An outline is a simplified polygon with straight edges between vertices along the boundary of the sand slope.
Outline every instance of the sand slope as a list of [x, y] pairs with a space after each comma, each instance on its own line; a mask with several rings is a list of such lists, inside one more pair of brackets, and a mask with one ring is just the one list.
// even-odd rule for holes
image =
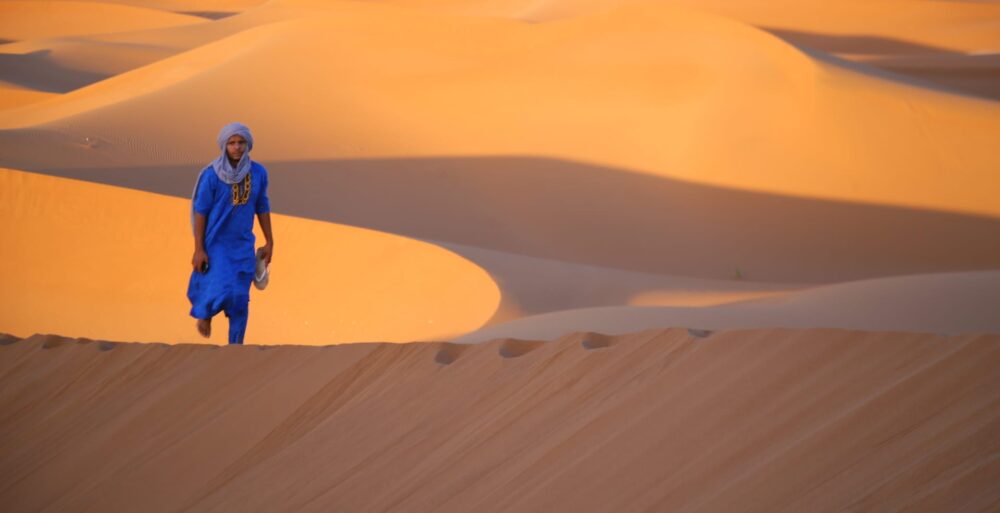
[[[0, 126], [25, 129], [1, 134], [0, 143], [8, 166], [33, 169], [90, 163], [132, 165], [154, 159], [160, 163], [192, 162], [203, 159], [205, 134], [235, 116], [258, 128], [261, 159], [318, 159], [352, 157], [542, 154], [714, 185], [803, 196], [997, 215], [995, 172], [1000, 160], [988, 149], [1000, 126], [999, 106], [990, 102], [935, 92], [814, 58], [768, 33], [727, 19], [669, 6], [641, 5], [539, 25], [504, 20], [463, 17], [375, 5], [338, 3], [328, 10], [285, 6], [283, 21], [258, 26], [56, 98], [0, 114]], [[64, 135], [96, 137], [104, 147], [84, 154], [58, 142]], [[233, 87], [229, 77], [240, 75], [255, 87]], [[60, 147], [49, 160], [41, 148]], [[263, 15], [256, 10], [240, 16]]]
[[795, 44], [900, 74], [898, 78], [914, 78], [930, 86], [941, 86], [957, 92], [998, 100], [1000, 96], [1000, 67], [995, 58], [1000, 46], [1000, 7], [994, 2], [964, 1], [916, 1], [910, 0], [882, 1], [848, 0], [835, 2], [812, 0], [742, 0], [738, 2], [719, 0], [547, 0], [463, 0], [451, 1], [429, 0], [390, 0], [395, 4], [473, 16], [501, 17], [542, 23], [609, 12], [627, 5], [667, 3], [712, 13], [741, 21], [771, 32]]
[[1000, 339], [994, 336], [951, 337], [824, 330], [731, 331], [693, 339], [684, 328], [615, 337], [579, 333], [545, 344], [509, 340], [464, 347], [429, 344], [257, 348], [120, 344], [41, 337], [0, 345], [0, 469], [7, 478], [0, 485], [0, 500], [9, 511], [150, 512], [294, 511], [300, 513], [333, 511], [482, 512], [502, 511], [901, 512], [983, 512], [1000, 507], [1000, 444]]
[[[818, 327], [884, 331], [927, 332], [943, 334], [1000, 333], [1000, 318], [997, 314], [997, 299], [1000, 288], [1000, 270], [889, 277], [805, 288], [768, 294], [758, 291], [748, 299], [698, 306], [693, 303], [664, 306], [638, 306], [625, 305], [570, 309], [520, 318], [489, 326], [455, 339], [462, 343], [475, 343], [496, 338], [524, 338], [545, 339], [558, 337], [572, 330], [587, 330], [618, 334], [644, 329], [683, 325], [698, 329], [764, 328], [771, 327], [800, 328]], [[645, 295], [638, 295], [629, 302], [635, 305], [644, 303]]]
[[[0, 2], [0, 488], [0, 510], [15, 512], [553, 512], [1000, 512], [1000, 200], [1000, 72], [1000, 5], [986, 2], [901, 0], [380, 0], [111, 0]], [[218, 315], [211, 344], [198, 344], [185, 295], [191, 251], [188, 198], [198, 170], [217, 155], [215, 131], [233, 119], [250, 124], [257, 138], [253, 158], [268, 166], [277, 243], [270, 288], [252, 292], [248, 346], [223, 346], [227, 321]]]
[[[9, 170], [0, 170], [0, 228], [7, 242], [0, 256], [0, 324], [6, 332], [24, 336], [40, 331], [76, 333], [82, 336], [141, 341], [200, 341], [187, 314], [190, 308], [186, 295], [193, 245], [189, 223], [190, 201], [136, 191]], [[441, 247], [389, 234], [275, 214], [272, 221], [281, 243], [274, 256], [271, 284], [263, 293], [252, 289], [248, 343], [278, 343], [294, 339], [298, 345], [373, 340], [385, 341], [438, 340], [474, 330], [490, 318], [499, 304], [499, 291], [487, 273], [473, 263]], [[213, 342], [225, 344], [227, 321], [221, 314], [216, 320]]]
[[8, 0], [0, 3], [0, 38], [14, 41], [29, 38], [39, 38], [137, 30], [206, 22], [202, 18], [139, 7], [91, 1], [30, 1]]

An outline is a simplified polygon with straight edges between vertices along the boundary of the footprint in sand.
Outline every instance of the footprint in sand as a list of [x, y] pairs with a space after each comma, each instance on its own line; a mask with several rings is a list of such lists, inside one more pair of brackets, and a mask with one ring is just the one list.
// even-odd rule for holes
[[42, 335], [37, 337], [43, 340], [42, 349], [52, 349], [61, 347], [67, 344], [70, 340], [52, 335]]
[[513, 339], [507, 339], [500, 345], [499, 354], [504, 358], [516, 358], [524, 355], [540, 347], [545, 342]]
[[713, 332], [711, 330], [690, 328], [688, 330], [689, 335], [695, 338], [706, 338], [710, 336]]
[[458, 358], [469, 346], [465, 344], [442, 343], [434, 359], [437, 364], [444, 365], [449, 365], [458, 359]]
[[581, 342], [582, 347], [587, 350], [593, 350], [605, 348], [612, 346], [614, 343], [613, 337], [603, 334], [590, 332], [592, 333], [587, 333]]

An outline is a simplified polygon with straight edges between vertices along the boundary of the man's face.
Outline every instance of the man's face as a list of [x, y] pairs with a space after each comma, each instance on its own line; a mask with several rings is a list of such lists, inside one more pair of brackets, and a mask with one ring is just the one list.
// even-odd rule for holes
[[227, 140], [226, 148], [229, 159], [237, 161], [241, 159], [246, 150], [246, 140], [240, 135], [233, 135]]

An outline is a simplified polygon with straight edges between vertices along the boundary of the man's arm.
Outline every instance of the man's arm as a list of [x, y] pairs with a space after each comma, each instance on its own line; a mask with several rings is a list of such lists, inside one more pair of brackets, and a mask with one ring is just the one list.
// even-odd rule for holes
[[206, 224], [206, 216], [193, 212], [194, 220], [194, 232], [195, 248], [194, 255], [192, 259], [193, 270], [200, 271], [203, 264], [208, 263], [208, 257], [204, 247], [204, 239]]
[[265, 256], [265, 262], [269, 265], [271, 261], [273, 250], [273, 240], [270, 216], [270, 212], [257, 213], [257, 217], [262, 231], [266, 240], [266, 244], [263, 248]]

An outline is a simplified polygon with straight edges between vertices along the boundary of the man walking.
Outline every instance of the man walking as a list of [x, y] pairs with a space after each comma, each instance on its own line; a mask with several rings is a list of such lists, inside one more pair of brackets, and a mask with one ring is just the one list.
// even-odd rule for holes
[[254, 249], [253, 219], [255, 214], [267, 242], [259, 251], [266, 264], [270, 264], [273, 247], [269, 200], [267, 195], [268, 175], [264, 167], [248, 157], [253, 147], [253, 138], [248, 127], [239, 123], [232, 123], [222, 128], [217, 139], [222, 154], [201, 172], [196, 183], [192, 199], [192, 220], [195, 248], [192, 260], [193, 270], [189, 283], [188, 296], [192, 305], [190, 314], [197, 319], [196, 326], [201, 336], [210, 337], [212, 317], [222, 311], [229, 319], [229, 344], [242, 344], [248, 320], [249, 289], [256, 270], [256, 257]]

